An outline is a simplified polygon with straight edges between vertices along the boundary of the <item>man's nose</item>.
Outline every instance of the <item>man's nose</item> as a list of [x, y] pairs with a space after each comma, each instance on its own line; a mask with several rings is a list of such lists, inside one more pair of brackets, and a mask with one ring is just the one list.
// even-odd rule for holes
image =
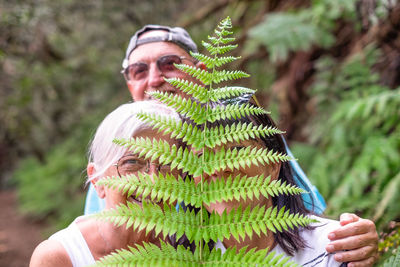
[[156, 64], [151, 64], [150, 66], [148, 80], [148, 85], [151, 87], [158, 87], [165, 82], [163, 73], [160, 71]]

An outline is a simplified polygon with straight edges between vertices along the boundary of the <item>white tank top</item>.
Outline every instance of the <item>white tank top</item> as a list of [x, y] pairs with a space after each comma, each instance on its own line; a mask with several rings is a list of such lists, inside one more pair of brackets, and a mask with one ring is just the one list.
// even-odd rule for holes
[[95, 261], [85, 240], [76, 223], [76, 221], [82, 217], [78, 217], [66, 228], [56, 233], [49, 237], [49, 240], [55, 240], [61, 243], [67, 252], [69, 256], [72, 263], [73, 267], [82, 267], [90, 265], [94, 265]]

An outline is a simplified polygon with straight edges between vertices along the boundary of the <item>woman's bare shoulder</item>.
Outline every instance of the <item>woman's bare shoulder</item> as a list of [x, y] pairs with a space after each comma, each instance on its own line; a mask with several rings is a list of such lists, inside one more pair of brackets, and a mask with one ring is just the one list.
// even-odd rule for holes
[[33, 253], [31, 258], [29, 267], [50, 267], [61, 266], [72, 267], [72, 264], [68, 255], [62, 244], [55, 240], [45, 240], [36, 247]]

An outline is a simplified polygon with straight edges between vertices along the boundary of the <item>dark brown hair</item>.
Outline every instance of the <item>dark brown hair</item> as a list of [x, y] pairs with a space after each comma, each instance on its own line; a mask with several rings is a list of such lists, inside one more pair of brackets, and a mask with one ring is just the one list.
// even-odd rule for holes
[[[293, 256], [294, 253], [301, 249], [307, 247], [305, 240], [301, 237], [299, 228], [295, 228], [288, 231], [274, 233], [275, 242], [280, 245], [287, 254]], [[288, 195], [282, 194], [272, 198], [273, 206], [279, 209], [285, 207], [291, 213], [297, 213], [303, 215], [311, 214], [313, 213], [305, 208], [301, 195]], [[260, 115], [251, 115], [235, 120], [220, 120], [208, 125], [212, 127], [231, 125], [238, 122], [247, 123], [251, 123], [256, 126], [262, 125], [263, 127], [268, 126], [276, 127], [272, 119], [268, 114], [262, 114]], [[286, 154], [287, 153], [283, 138], [283, 136], [279, 134], [264, 137], [257, 139], [262, 141], [265, 147], [274, 151]], [[278, 178], [287, 184], [296, 185], [289, 162], [283, 162], [282, 161]], [[195, 248], [194, 242], [190, 243], [184, 235], [178, 240], [176, 240], [175, 236], [170, 236], [171, 244], [175, 246], [180, 245], [188, 246], [193, 252]], [[183, 207], [191, 210], [194, 208], [180, 203]], [[186, 118], [183, 118], [183, 120], [193, 125], [194, 123]], [[221, 103], [212, 103], [211, 106], [221, 106]], [[212, 248], [214, 242], [209, 243], [209, 247]], [[314, 227], [305, 227], [306, 229], [310, 230]], [[192, 179], [188, 175], [185, 179]], [[200, 125], [196, 125], [197, 127], [201, 127]]]

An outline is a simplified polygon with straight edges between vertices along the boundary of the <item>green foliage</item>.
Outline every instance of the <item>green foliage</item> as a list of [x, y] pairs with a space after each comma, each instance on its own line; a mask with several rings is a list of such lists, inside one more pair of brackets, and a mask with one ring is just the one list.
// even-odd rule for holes
[[[52, 163], [48, 165], [43, 165], [33, 158], [29, 158], [22, 162], [22, 167], [15, 173], [15, 177], [20, 185], [18, 193], [20, 203], [20, 209], [25, 213], [33, 214], [35, 217], [44, 219], [54, 211], [59, 209], [61, 214], [53, 214], [53, 216], [61, 216], [65, 219], [72, 219], [82, 212], [73, 207], [80, 207], [83, 202], [82, 182], [81, 173], [73, 170], [84, 170], [84, 159], [77, 156], [66, 161], [64, 151], [60, 150], [53, 151], [48, 155], [51, 157]], [[73, 201], [64, 201], [68, 199]], [[82, 194], [78, 194], [79, 190]]]
[[175, 233], [178, 239], [184, 234], [191, 241], [195, 241], [198, 245], [202, 239], [207, 242], [211, 240], [222, 240], [232, 236], [238, 241], [243, 240], [247, 236], [251, 238], [254, 232], [260, 235], [260, 233], [267, 234], [267, 230], [274, 232], [286, 230], [301, 226], [305, 226], [315, 221], [306, 216], [295, 214], [291, 214], [283, 208], [278, 211], [276, 207], [265, 208], [257, 206], [251, 210], [249, 206], [244, 209], [240, 207], [236, 210], [232, 210], [228, 215], [226, 211], [221, 215], [212, 212], [208, 217], [205, 209], [196, 214], [195, 211], [184, 211], [181, 207], [178, 212], [174, 205], [170, 205], [164, 204], [163, 208], [153, 203], [143, 203], [143, 207], [129, 202], [126, 205], [122, 204], [111, 210], [103, 212], [96, 217], [113, 222], [117, 226], [126, 225], [127, 228], [131, 227], [137, 231], [145, 230], [148, 233], [154, 230], [156, 235], [162, 234], [165, 239], [171, 233]]
[[390, 222], [388, 226], [390, 226], [382, 233], [381, 234], [381, 239], [378, 245], [378, 250], [381, 255], [380, 254], [379, 262], [381, 264], [377, 266], [381, 266], [384, 262], [389, 261], [389, 258], [394, 255], [399, 251], [400, 243], [400, 224], [393, 221], [391, 222]]
[[271, 126], [265, 126], [264, 129], [261, 125], [256, 128], [250, 124], [238, 122], [231, 125], [215, 127], [210, 128], [206, 133], [205, 137], [198, 127], [190, 125], [157, 115], [151, 114], [140, 114], [138, 117], [142, 120], [160, 130], [162, 130], [166, 133], [170, 133], [172, 137], [181, 138], [183, 139], [183, 141], [197, 149], [201, 148], [204, 144], [208, 147], [212, 147], [234, 141], [239, 142], [239, 140], [245, 140], [269, 136], [276, 134], [282, 134], [283, 132], [276, 128]]
[[228, 177], [226, 181], [219, 180], [211, 182], [207, 182], [203, 183], [203, 188], [196, 186], [193, 180], [183, 180], [182, 177], [173, 177], [168, 174], [164, 176], [161, 174], [154, 176], [150, 176], [147, 174], [139, 174], [122, 177], [116, 177], [114, 176], [102, 179], [98, 184], [117, 189], [126, 194], [131, 196], [134, 192], [137, 196], [141, 195], [144, 198], [150, 196], [150, 198], [158, 201], [162, 200], [171, 205], [177, 202], [179, 203], [184, 202], [195, 207], [200, 207], [204, 204], [208, 204], [218, 201], [226, 201], [234, 199], [237, 200], [244, 200], [248, 199], [253, 200], [254, 197], [258, 199], [261, 195], [267, 198], [276, 196], [280, 194], [292, 194], [290, 195], [305, 193], [302, 189], [283, 183], [279, 180], [270, 181], [270, 177], [264, 177], [263, 175], [251, 177], [244, 176]]
[[[37, 219], [46, 220], [52, 224], [51, 230], [65, 228], [75, 218], [83, 213], [84, 199], [85, 195], [86, 167], [87, 162], [86, 153], [87, 143], [90, 138], [92, 133], [104, 114], [98, 113], [85, 118], [76, 127], [68, 138], [63, 143], [54, 145], [42, 162], [33, 157], [28, 157], [20, 162], [20, 166], [15, 172], [13, 176], [13, 181], [18, 185], [18, 197], [20, 210]], [[110, 110], [120, 99], [115, 99], [105, 106]]]
[[56, 230], [67, 226], [67, 222], [71, 220], [82, 213], [82, 206], [84, 202], [83, 184], [84, 184], [83, 172], [85, 168], [86, 160], [84, 156], [86, 144], [84, 140], [88, 140], [88, 132], [86, 127], [84, 132], [77, 132], [66, 142], [53, 148], [46, 157], [44, 162], [39, 162], [36, 158], [30, 157], [21, 162], [20, 168], [14, 174], [14, 178], [18, 185], [18, 195], [21, 211], [39, 219], [50, 219], [53, 223]]
[[[36, 0], [12, 1], [0, 1], [0, 166], [0, 188], [4, 185], [16, 186], [22, 211], [28, 212], [31, 217], [47, 221], [53, 227], [59, 229], [66, 226], [77, 216], [82, 214], [84, 203], [84, 173], [86, 162], [85, 154], [90, 135], [104, 116], [118, 105], [131, 100], [122, 75], [118, 72], [128, 39], [132, 32], [147, 23], [153, 23], [155, 4], [162, 12], [162, 16], [158, 16], [157, 23], [168, 25], [182, 14], [181, 3], [174, 1], [138, 1], [134, 4], [130, 1], [98, 1], [85, 2], [73, 0], [55, 2], [51, 0], [42, 0], [39, 5]], [[17, 173], [9, 174], [15, 168]]]
[[398, 190], [400, 179], [399, 165], [400, 159], [400, 132], [398, 120], [400, 113], [400, 89], [391, 89], [379, 84], [379, 76], [371, 71], [380, 52], [372, 47], [367, 48], [344, 63], [339, 65], [330, 58], [321, 58], [318, 65], [319, 73], [313, 87], [314, 99], [318, 104], [318, 115], [315, 119], [312, 142], [316, 147], [308, 160], [311, 164], [308, 172], [314, 183], [328, 202], [328, 214], [336, 216], [344, 211], [351, 211], [360, 213], [365, 217], [373, 218], [380, 227], [397, 218], [400, 213], [400, 208], [397, 204], [400, 199], [400, 195]]
[[309, 17], [304, 14], [276, 13], [274, 14], [269, 14], [265, 18], [264, 22], [257, 25], [250, 32], [250, 36], [253, 40], [263, 44], [267, 47], [272, 61], [282, 60], [286, 60], [290, 51], [301, 50], [306, 50], [310, 48], [313, 43], [319, 44], [323, 46], [326, 46], [332, 43], [333, 39], [329, 33], [322, 30], [316, 25], [313, 24]]
[[[83, 149], [87, 145], [88, 137], [76, 137], [73, 133], [86, 113], [107, 113], [105, 106], [111, 95], [120, 93], [119, 104], [131, 99], [122, 78], [117, 72], [129, 36], [137, 29], [147, 23], [156, 23], [170, 25], [184, 25], [197, 43], [218, 16], [212, 11], [201, 19], [195, 20], [195, 24], [183, 24], [181, 17], [197, 18], [199, 8], [195, 7], [188, 11], [183, 9], [198, 2], [139, 0], [133, 5], [128, 1], [109, 1], [85, 2], [72, 0], [61, 2], [42, 0], [38, 6], [37, 1], [27, 0], [23, 1], [5, 1], [1, 2], [0, 45], [0, 113], [1, 165], [10, 170], [13, 161], [19, 170], [14, 176], [19, 177], [17, 184], [22, 208], [32, 214], [44, 219], [48, 213], [52, 220], [58, 218], [57, 229], [66, 226], [82, 209], [81, 197], [84, 164]], [[398, 175], [394, 171], [398, 166], [395, 161], [398, 154], [398, 143], [390, 130], [382, 135], [380, 121], [388, 128], [397, 121], [394, 103], [379, 105], [384, 109], [377, 113], [388, 120], [374, 118], [377, 104], [364, 104], [371, 109], [349, 108], [355, 103], [363, 104], [364, 95], [360, 97], [351, 94], [353, 83], [357, 89], [363, 87], [358, 82], [378, 84], [378, 75], [369, 69], [339, 63], [342, 57], [354, 52], [352, 45], [365, 38], [365, 34], [352, 34], [348, 41], [332, 53], [340, 58], [323, 58], [315, 71], [319, 79], [314, 85], [314, 98], [309, 104], [313, 104], [317, 98], [319, 105], [315, 124], [324, 125], [330, 114], [339, 113], [340, 104], [348, 96], [338, 97], [341, 91], [349, 93], [347, 107], [338, 118], [338, 122], [329, 125], [331, 142], [327, 143], [319, 136], [312, 140], [312, 145], [303, 145], [295, 154], [311, 179], [318, 173], [317, 187], [331, 198], [333, 189], [346, 176], [348, 180], [362, 178], [363, 188], [368, 193], [365, 198], [341, 195], [349, 200], [344, 207], [334, 206], [337, 211], [349, 208], [382, 218], [382, 225], [399, 214], [397, 208], [393, 203], [397, 202]], [[273, 19], [281, 24], [275, 27], [267, 17], [264, 24], [274, 31], [266, 42], [271, 59], [284, 59], [286, 55], [312, 45], [323, 46], [331, 44], [330, 38], [342, 36], [341, 27], [351, 24], [357, 29], [365, 17], [376, 22], [378, 17], [383, 18], [395, 1], [382, 0], [361, 2], [375, 5], [376, 14], [372, 13], [366, 16], [356, 9], [355, 0], [312, 0], [292, 3], [306, 3], [307, 10], [299, 9], [284, 1], [275, 1], [276, 5], [266, 1], [224, 1], [229, 6], [218, 8], [225, 14], [232, 14], [241, 27], [234, 30], [246, 41], [248, 27], [257, 23], [260, 16], [272, 10], [282, 10], [272, 16], [286, 15], [289, 20], [297, 21], [300, 31], [305, 31], [304, 40], [299, 39], [299, 34], [277, 16]], [[257, 46], [265, 41], [257, 40], [250, 49], [250, 57], [243, 56], [241, 67], [252, 73], [252, 79], [248, 79], [248, 87], [264, 89], [270, 88], [277, 78], [286, 77], [288, 72], [267, 61], [264, 54], [257, 53]], [[269, 99], [269, 108], [276, 117], [286, 103], [281, 103], [285, 93], [275, 82], [273, 92], [260, 100], [264, 105]], [[352, 114], [355, 127], [359, 129], [363, 128], [358, 120], [363, 109], [368, 115], [361, 120], [365, 125], [354, 150], [339, 151], [357, 138], [357, 131], [342, 125], [340, 117]], [[191, 141], [196, 148], [215, 145], [207, 139], [203, 143], [195, 131]], [[380, 38], [378, 42], [386, 48], [392, 45], [389, 38], [381, 39], [381, 34], [368, 34], [367, 40]], [[230, 96], [233, 90], [221, 87], [221, 94], [211, 100], [240, 95], [240, 90]], [[388, 73], [395, 71], [393, 63], [377, 67]], [[356, 64], [372, 66], [368, 61], [371, 57], [364, 57]], [[362, 153], [363, 159], [358, 160], [357, 168], [348, 168]], [[213, 1], [199, 1], [203, 11]], [[396, 92], [385, 88], [382, 92], [383, 97]], [[379, 134], [365, 143], [367, 133], [375, 135], [375, 130]], [[2, 182], [7, 179], [8, 173], [0, 169]], [[23, 162], [18, 160], [21, 155], [34, 155]], [[379, 98], [379, 84], [376, 94], [371, 94], [370, 100]], [[295, 110], [302, 110], [298, 103], [290, 101]], [[97, 125], [93, 124], [84, 130], [89, 134]], [[71, 134], [64, 145], [54, 145]], [[359, 76], [355, 81], [347, 81], [347, 76]], [[312, 129], [306, 133], [312, 136], [320, 131]], [[192, 93], [201, 104], [207, 101]], [[297, 121], [303, 112], [297, 112], [293, 120]], [[156, 15], [155, 5], [162, 11], [162, 15]], [[370, 125], [370, 120], [378, 122], [375, 128]], [[300, 89], [308, 93], [308, 85]], [[229, 137], [221, 135], [221, 143]], [[391, 141], [383, 139], [388, 135], [392, 136]], [[13, 149], [4, 151], [4, 144]], [[199, 95], [208, 91], [198, 89]], [[265, 31], [262, 35], [268, 37], [270, 32]], [[330, 145], [334, 142], [338, 145], [336, 149]], [[384, 159], [393, 156], [389, 163]], [[292, 63], [290, 55], [286, 64]], [[369, 188], [376, 188], [372, 195]], [[370, 166], [369, 161], [374, 162], [375, 167]], [[368, 150], [360, 147], [373, 146]], [[332, 52], [323, 49], [323, 54]], [[364, 185], [369, 180], [370, 187]], [[280, 46], [286, 49], [281, 53]], [[349, 131], [353, 137], [346, 136]], [[291, 92], [299, 89], [292, 87]], [[308, 62], [313, 65], [314, 59]], [[386, 57], [380, 56], [379, 61]]]
[[[115, 70], [119, 68], [120, 60], [120, 47], [122, 43], [110, 29], [111, 24], [116, 23], [109, 19], [102, 24], [97, 23], [101, 14], [101, 10], [91, 9], [83, 9], [72, 0], [55, 5], [50, 1], [43, 1], [40, 6], [30, 0], [22, 2], [18, 1], [2, 1], [1, 5], [2, 13], [0, 27], [2, 33], [0, 50], [8, 56], [0, 59], [0, 66], [4, 67], [0, 75], [1, 84], [0, 103], [0, 122], [3, 126], [0, 130], [0, 135], [15, 144], [15, 149], [20, 153], [33, 154], [39, 158], [52, 146], [67, 136], [81, 119], [82, 115], [108, 100], [116, 92], [116, 88], [122, 88], [122, 79], [115, 75]], [[98, 31], [108, 32], [108, 38], [104, 38]]]
[[400, 266], [400, 250], [398, 250], [397, 253], [384, 262], [381, 266], [386, 267], [396, 267]]
[[379, 251], [381, 252], [385, 252], [390, 249], [394, 249], [399, 247], [400, 245], [400, 228], [398, 228], [397, 231], [395, 231], [386, 237], [383, 241], [379, 243]]
[[[357, 0], [341, 0], [337, 1], [321, 0], [314, 0], [309, 8], [293, 10], [292, 12], [281, 12], [269, 13], [265, 16], [264, 21], [253, 27], [249, 32], [250, 40], [248, 45], [252, 47], [256, 45], [261, 44], [265, 46], [269, 53], [271, 61], [275, 62], [279, 60], [285, 61], [291, 52], [303, 50], [304, 51], [308, 50], [314, 45], [322, 47], [328, 47], [334, 44], [335, 39], [333, 33], [337, 25], [336, 23], [338, 19], [346, 20], [352, 22], [356, 28], [359, 28], [359, 19], [357, 16]], [[376, 6], [370, 6], [371, 12], [368, 16], [376, 25], [378, 16], [381, 17], [388, 13], [385, 10], [385, 1], [377, 1]]]
[[[129, 265], [142, 264], [184, 266], [212, 266], [224, 264], [224, 266], [290, 266], [295, 265], [288, 258], [272, 255], [265, 256], [268, 250], [246, 252], [244, 248], [236, 255], [236, 248], [231, 248], [223, 255], [214, 249], [210, 253], [203, 241], [216, 240], [233, 237], [238, 241], [254, 235], [266, 234], [268, 230], [274, 233], [307, 225], [315, 221], [306, 216], [291, 213], [283, 208], [256, 206], [239, 207], [229, 213], [225, 212], [221, 215], [215, 212], [208, 214], [203, 205], [212, 202], [235, 199], [253, 199], [261, 196], [270, 197], [279, 194], [301, 194], [302, 190], [278, 181], [269, 183], [270, 179], [262, 176], [221, 179], [213, 184], [204, 182], [203, 175], [226, 169], [236, 170], [240, 168], [263, 165], [291, 160], [288, 156], [273, 151], [266, 148], [248, 147], [238, 150], [237, 148], [229, 149], [223, 147], [214, 152], [217, 146], [234, 140], [238, 142], [252, 138], [280, 133], [278, 129], [238, 123], [228, 127], [210, 127], [210, 123], [227, 118], [234, 119], [253, 114], [266, 113], [263, 109], [246, 104], [231, 104], [213, 107], [211, 101], [237, 94], [238, 87], [213, 88], [221, 82], [249, 76], [241, 71], [216, 70], [215, 66], [225, 64], [226, 59], [220, 61], [218, 56], [233, 49], [236, 45], [226, 45], [234, 39], [229, 37], [231, 24], [229, 17], [222, 21], [215, 32], [217, 36], [209, 38], [210, 43], [203, 43], [214, 58], [208, 58], [208, 64], [214, 67], [208, 71], [184, 65], [175, 65], [181, 70], [202, 81], [207, 87], [199, 87], [179, 79], [167, 79], [172, 84], [178, 84], [186, 90], [191, 99], [187, 99], [181, 96], [155, 92], [150, 93], [152, 97], [171, 107], [194, 122], [195, 127], [190, 125], [185, 121], [179, 123], [142, 113], [139, 117], [160, 130], [185, 140], [188, 145], [183, 148], [162, 140], [133, 137], [127, 140], [116, 140], [115, 143], [122, 146], [144, 158], [153, 160], [157, 159], [160, 164], [168, 164], [194, 177], [202, 177], [197, 186], [193, 181], [183, 181], [181, 177], [159, 176], [153, 183], [148, 175], [140, 174], [118, 178], [112, 177], [104, 178], [98, 183], [119, 189], [123, 192], [145, 196], [154, 201], [164, 201], [163, 208], [156, 204], [143, 202], [143, 207], [129, 202], [94, 215], [97, 218], [110, 221], [117, 225], [125, 225], [139, 231], [143, 230], [164, 236], [175, 234], [179, 239], [184, 233], [190, 241], [194, 241], [197, 248], [194, 254], [180, 247], [176, 250], [167, 244], [162, 244], [161, 248], [149, 244], [133, 249], [119, 251], [100, 260], [97, 266]], [[174, 205], [175, 201], [189, 203], [199, 208], [200, 212], [177, 210]], [[221, 90], [228, 92], [231, 88], [235, 92], [221, 94]], [[199, 103], [195, 96], [199, 96], [204, 104]], [[197, 58], [205, 58], [197, 54]]]
[[[9, 171], [16, 168], [9, 183], [16, 186], [19, 206], [21, 211], [36, 219], [46, 221], [51, 228], [45, 231], [52, 231], [64, 228], [76, 217], [83, 214], [85, 171], [87, 160], [85, 156], [90, 135], [104, 115], [117, 104], [129, 99], [129, 94], [123, 90], [123, 80], [116, 72], [120, 65], [121, 48], [126, 39], [118, 36], [127, 36], [131, 31], [132, 23], [128, 26], [117, 21], [123, 16], [104, 16], [101, 8], [96, 8], [95, 4], [81, 4], [77, 1], [63, 1], [56, 4], [52, 1], [45, 0], [38, 4], [34, 1], [1, 1], [0, 32], [0, 54], [5, 54], [0, 59], [0, 144], [2, 155], [0, 161], [0, 185], [7, 177], [5, 169]], [[118, 32], [110, 30], [116, 24], [120, 24]]]
[[[95, 265], [100, 267], [107, 266], [121, 266], [121, 262], [124, 262], [128, 266], [147, 266], [152, 267], [156, 263], [153, 261], [149, 261], [149, 258], [154, 257], [161, 263], [167, 266], [175, 266], [194, 267], [198, 266], [201, 261], [201, 265], [206, 267], [223, 266], [231, 266], [233, 261], [236, 265], [245, 266], [252, 266], [257, 265], [282, 267], [283, 266], [299, 266], [294, 263], [288, 262], [288, 258], [285, 258], [280, 255], [277, 255], [273, 252], [268, 254], [264, 251], [256, 251], [253, 249], [246, 253], [246, 248], [241, 249], [238, 253], [234, 248], [228, 248], [223, 256], [219, 251], [215, 250], [209, 251], [207, 246], [204, 251], [204, 257], [207, 260], [200, 260], [200, 254], [198, 250], [193, 254], [179, 246], [176, 250], [172, 247], [162, 243], [160, 248], [153, 244], [149, 243], [145, 243], [143, 246], [139, 246], [137, 249], [129, 248], [129, 250], [121, 250], [103, 258], [101, 262], [100, 262]], [[252, 265], [248, 263], [252, 261]]]

